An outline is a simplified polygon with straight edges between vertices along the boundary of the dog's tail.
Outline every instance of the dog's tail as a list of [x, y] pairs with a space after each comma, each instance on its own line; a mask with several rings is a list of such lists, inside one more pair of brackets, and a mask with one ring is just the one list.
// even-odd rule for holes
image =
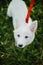
[[33, 6], [35, 2], [35, 0], [32, 0], [32, 1], [29, 8], [28, 9], [27, 15], [26, 18], [26, 23], [28, 23], [29, 19]]

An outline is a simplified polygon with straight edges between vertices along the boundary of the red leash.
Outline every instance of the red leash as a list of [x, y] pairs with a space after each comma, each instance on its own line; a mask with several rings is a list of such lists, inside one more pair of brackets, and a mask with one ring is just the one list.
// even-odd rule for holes
[[34, 0], [32, 0], [32, 1], [29, 8], [28, 9], [27, 15], [26, 18], [26, 23], [28, 23], [28, 22], [32, 9], [35, 2]]

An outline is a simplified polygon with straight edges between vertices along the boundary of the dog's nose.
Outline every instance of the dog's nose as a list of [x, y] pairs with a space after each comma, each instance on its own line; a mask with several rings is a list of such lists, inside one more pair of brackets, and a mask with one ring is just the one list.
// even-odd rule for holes
[[22, 47], [24, 45], [20, 44], [19, 43], [19, 47]]

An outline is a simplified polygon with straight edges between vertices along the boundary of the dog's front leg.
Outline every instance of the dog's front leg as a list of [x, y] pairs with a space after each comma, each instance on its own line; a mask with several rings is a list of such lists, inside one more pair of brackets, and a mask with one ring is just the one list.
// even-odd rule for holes
[[17, 29], [19, 26], [18, 20], [14, 17], [13, 18], [13, 25], [14, 29]]

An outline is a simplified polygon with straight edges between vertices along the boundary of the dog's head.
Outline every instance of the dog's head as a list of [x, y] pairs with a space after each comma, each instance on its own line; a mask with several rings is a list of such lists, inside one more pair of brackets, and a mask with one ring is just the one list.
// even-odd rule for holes
[[17, 48], [18, 47], [22, 48], [29, 44], [31, 44], [35, 37], [35, 32], [37, 28], [37, 21], [35, 21], [30, 24], [31, 25], [25, 24], [23, 25], [19, 28], [15, 30], [14, 31], [14, 35]]

